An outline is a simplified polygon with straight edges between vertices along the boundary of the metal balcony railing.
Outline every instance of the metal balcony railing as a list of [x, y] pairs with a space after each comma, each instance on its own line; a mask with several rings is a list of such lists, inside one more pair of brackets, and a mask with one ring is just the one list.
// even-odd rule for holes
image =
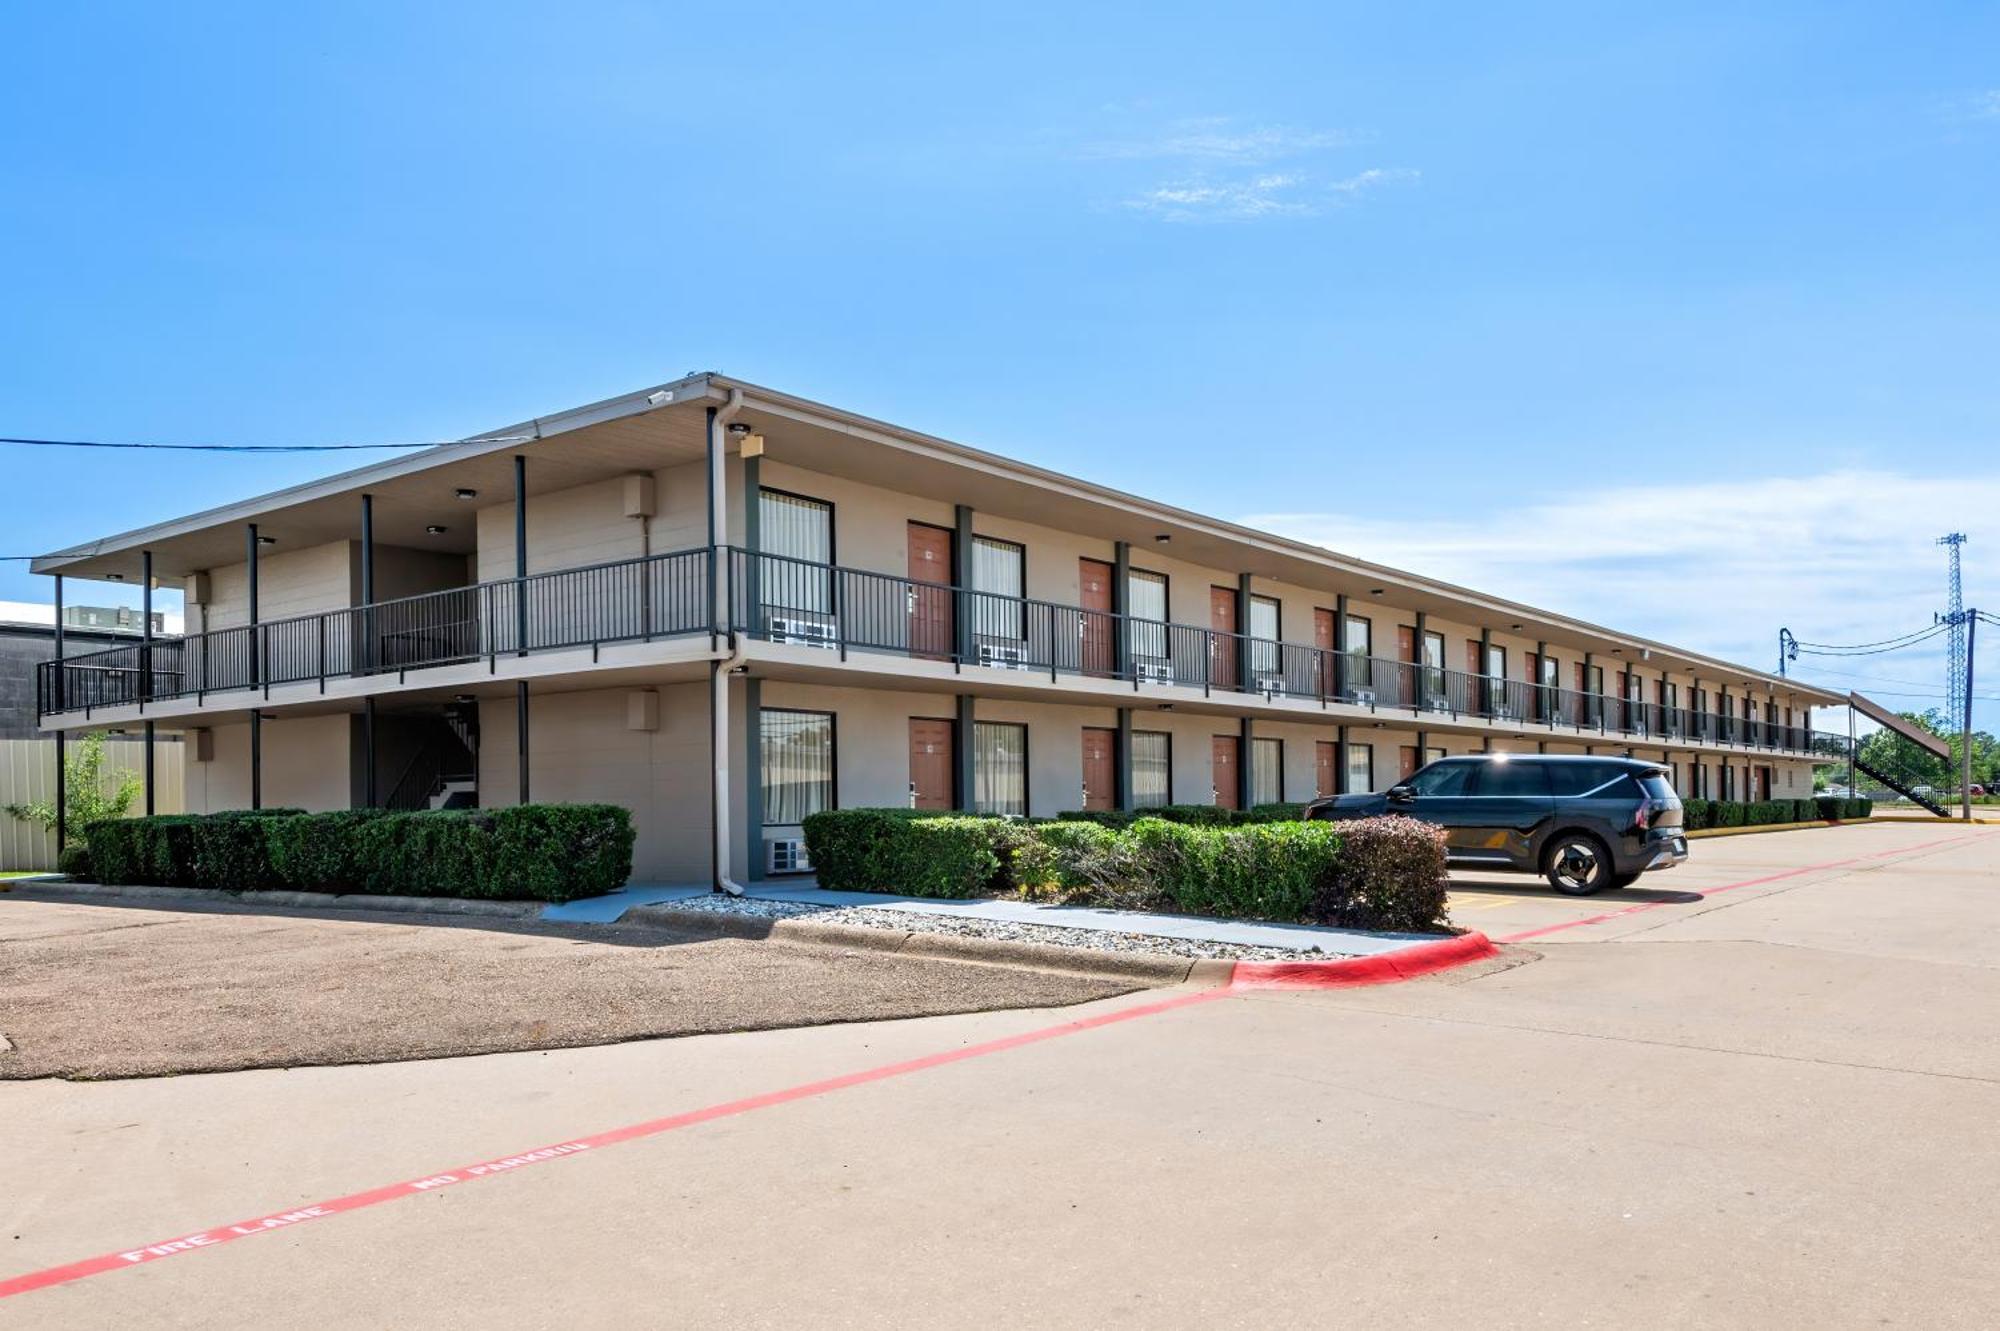
[[1447, 719], [1491, 719], [1550, 732], [1802, 751], [1821, 749], [1823, 738], [1804, 727], [1591, 693], [1093, 609], [728, 548], [716, 562], [701, 548], [482, 583], [379, 603], [125, 645], [40, 665], [37, 678], [38, 708], [45, 715], [301, 682], [390, 673], [559, 649], [731, 631], [765, 641], [847, 655], [865, 652], [1029, 676], [1097, 678], [1145, 691], [1176, 688], [1347, 705]]

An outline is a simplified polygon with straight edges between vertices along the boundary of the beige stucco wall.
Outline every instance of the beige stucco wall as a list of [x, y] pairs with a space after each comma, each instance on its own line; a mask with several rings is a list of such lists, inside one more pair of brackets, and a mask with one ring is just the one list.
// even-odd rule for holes
[[[263, 721], [261, 740], [262, 765], [261, 802], [266, 808], [299, 808], [315, 812], [347, 808], [351, 805], [352, 721], [345, 713], [305, 717], [278, 717]], [[188, 812], [205, 813], [250, 808], [250, 723], [246, 721], [212, 727], [213, 758], [206, 762], [197, 760], [198, 746], [190, 736], [182, 746], [185, 801]]]
[[[263, 622], [346, 607], [354, 603], [359, 587], [359, 544], [353, 541], [339, 541], [297, 550], [267, 549], [258, 558], [258, 615]], [[209, 570], [209, 599], [199, 608], [189, 605], [188, 624], [190, 632], [228, 628], [248, 623], [248, 564], [241, 562]]]
[[[709, 876], [708, 841], [711, 771], [705, 684], [681, 684], [659, 687], [658, 729], [650, 731], [628, 729], [628, 689], [533, 694], [530, 707], [530, 797], [536, 802], [610, 802], [632, 810], [635, 834], [634, 883], [706, 883]], [[480, 800], [483, 807], [513, 804], [518, 796], [517, 724], [513, 698], [487, 699], [481, 705]]]

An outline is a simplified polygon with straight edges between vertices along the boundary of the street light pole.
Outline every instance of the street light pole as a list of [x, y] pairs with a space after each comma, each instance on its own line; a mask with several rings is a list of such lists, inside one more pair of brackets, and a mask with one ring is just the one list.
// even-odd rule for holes
[[1963, 819], [1970, 823], [1972, 816], [1971, 776], [1972, 770], [1972, 722], [1974, 662], [1973, 649], [1979, 612], [1974, 609], [1963, 612], [1966, 629], [1965, 683], [1962, 722], [1961, 785]]

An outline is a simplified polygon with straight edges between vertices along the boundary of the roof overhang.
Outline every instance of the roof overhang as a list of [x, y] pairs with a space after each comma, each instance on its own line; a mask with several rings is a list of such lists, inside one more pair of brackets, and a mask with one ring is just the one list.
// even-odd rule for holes
[[701, 410], [742, 394], [741, 420], [767, 435], [768, 457], [904, 491], [971, 504], [975, 510], [1130, 541], [1142, 562], [1164, 534], [1173, 558], [1309, 586], [1332, 574], [1380, 592], [1384, 603], [1461, 622], [1521, 624], [1521, 636], [1554, 638], [1619, 661], [1691, 672], [1708, 684], [1779, 689], [1815, 705], [1841, 705], [1845, 695], [1193, 512], [725, 376], [697, 374], [563, 412], [39, 557], [33, 571], [83, 578], [138, 579], [141, 550], [153, 551], [155, 576], [165, 580], [243, 560], [248, 523], [256, 522], [280, 552], [358, 536], [358, 496], [370, 493], [378, 542], [468, 554], [474, 547], [474, 513], [453, 497], [458, 488], [475, 489], [486, 503], [512, 496], [512, 457], [525, 456], [528, 496], [702, 457], [707, 443]]

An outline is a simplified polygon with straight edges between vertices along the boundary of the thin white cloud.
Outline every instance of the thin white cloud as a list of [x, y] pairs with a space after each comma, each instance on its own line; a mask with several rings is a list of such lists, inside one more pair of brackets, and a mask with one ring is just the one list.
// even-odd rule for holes
[[1991, 89], [1974, 95], [1968, 102], [1968, 113], [1972, 118], [1986, 120], [2000, 120], [2000, 89]]
[[1385, 185], [1416, 181], [1421, 173], [1412, 168], [1372, 168], [1333, 183], [1327, 188], [1334, 194], [1356, 195]]
[[1159, 216], [1170, 221], [1244, 221], [1270, 217], [1304, 215], [1312, 211], [1311, 205], [1297, 196], [1298, 176], [1283, 174], [1267, 174], [1236, 182], [1185, 181], [1156, 187], [1126, 202], [1126, 207]]
[[1225, 116], [1176, 121], [1151, 136], [1093, 142], [1082, 147], [1083, 157], [1116, 160], [1168, 160], [1255, 165], [1353, 144], [1363, 137], [1349, 130], [1315, 130], [1279, 125], [1244, 126]]
[[[1841, 471], [1806, 477], [1591, 486], [1563, 482], [1560, 497], [1445, 519], [1412, 520], [1329, 513], [1279, 513], [1246, 517], [1247, 524], [1594, 622], [1611, 625], [1765, 670], [1775, 668], [1780, 626], [1813, 643], [1868, 643], [1924, 627], [1944, 605], [1946, 560], [1932, 541], [1947, 529], [1970, 533], [1969, 555], [2000, 542], [2000, 522], [1980, 528], [1986, 514], [2000, 513], [2000, 477], [1938, 478], [1877, 471]], [[1858, 689], [1904, 711], [1941, 705], [1945, 647], [1941, 636], [1905, 652], [1840, 660], [1808, 656], [1792, 667], [1802, 678], [1839, 690]], [[1966, 601], [1978, 605], [1978, 586], [1967, 585]]]

